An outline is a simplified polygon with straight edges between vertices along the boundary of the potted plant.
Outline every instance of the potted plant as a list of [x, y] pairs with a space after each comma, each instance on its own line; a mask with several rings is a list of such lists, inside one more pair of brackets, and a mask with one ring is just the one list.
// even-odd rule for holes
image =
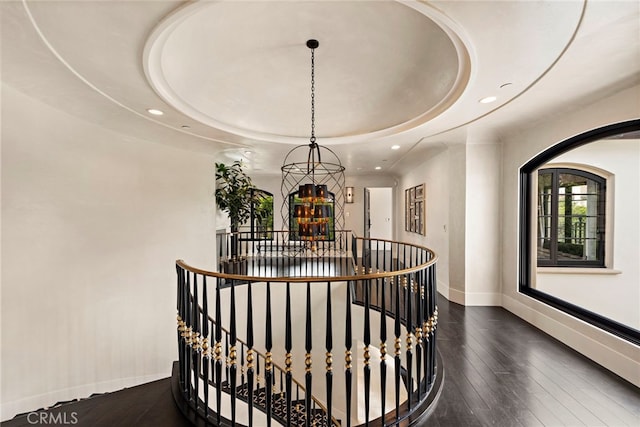
[[230, 259], [225, 261], [223, 264], [224, 271], [229, 273], [240, 274], [245, 272], [243, 266], [247, 260], [238, 258], [238, 240], [239, 242], [238, 230], [239, 226], [249, 220], [251, 213], [251, 207], [253, 202], [251, 189], [256, 189], [249, 176], [244, 172], [242, 162], [236, 160], [232, 165], [227, 165], [223, 163], [216, 163], [216, 188], [215, 193], [216, 203], [219, 209], [227, 213], [230, 220], [231, 238]]

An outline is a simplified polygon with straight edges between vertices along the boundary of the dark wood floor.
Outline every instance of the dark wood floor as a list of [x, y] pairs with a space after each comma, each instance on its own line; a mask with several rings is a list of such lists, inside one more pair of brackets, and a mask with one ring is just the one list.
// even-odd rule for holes
[[438, 426], [640, 426], [640, 389], [610, 372], [505, 310], [497, 307], [464, 307], [448, 302], [441, 297], [438, 304], [440, 312], [438, 346], [445, 363], [445, 384], [438, 405], [426, 425]]
[[[464, 307], [448, 302], [441, 297], [439, 301], [439, 328], [438, 345], [444, 362], [445, 376], [443, 391], [435, 409], [423, 425], [448, 427], [467, 426], [640, 426], [640, 389], [616, 376], [501, 308], [489, 307]], [[67, 414], [68, 424], [72, 424], [72, 413], [76, 412], [77, 426], [98, 427], [126, 426], [147, 427], [179, 427], [187, 425], [172, 401], [169, 378], [147, 384], [61, 406], [54, 411]], [[6, 427], [33, 426], [25, 415], [1, 424]]]

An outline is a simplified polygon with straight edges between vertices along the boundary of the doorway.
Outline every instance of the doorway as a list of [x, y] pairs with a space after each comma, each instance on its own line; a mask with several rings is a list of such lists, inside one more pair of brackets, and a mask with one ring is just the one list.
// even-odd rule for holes
[[393, 192], [391, 187], [377, 187], [375, 188], [364, 188], [364, 236], [389, 240], [393, 240]]
[[393, 240], [393, 189], [390, 187], [378, 187], [372, 188], [364, 187], [364, 232], [365, 242], [362, 249], [363, 257], [363, 265], [368, 267], [381, 266], [384, 270], [383, 260], [390, 259], [391, 243], [388, 242], [383, 245], [379, 243], [372, 244], [367, 238]]

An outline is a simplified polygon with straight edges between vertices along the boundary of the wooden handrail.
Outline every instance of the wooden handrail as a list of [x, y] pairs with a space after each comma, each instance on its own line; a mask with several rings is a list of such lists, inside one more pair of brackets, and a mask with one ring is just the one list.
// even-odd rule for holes
[[[385, 278], [408, 274], [422, 270], [434, 264], [438, 261], [438, 257], [436, 253], [430, 249], [424, 246], [383, 239], [377, 239], [360, 237], [356, 237], [356, 240], [367, 241], [375, 241], [412, 247], [424, 251], [430, 255], [430, 259], [427, 261], [418, 265], [398, 270], [366, 273], [357, 273], [353, 275], [331, 276], [322, 276], [322, 281], [341, 282], [352, 280], [361, 280]], [[292, 282], [297, 283], [311, 281], [316, 281], [320, 276], [313, 276], [281, 277], [275, 276], [271, 277], [242, 275], [225, 273], [202, 269], [190, 265], [180, 258], [176, 264], [188, 271], [206, 276], [233, 280], [244, 281], [263, 282], [267, 281], [276, 282]], [[273, 231], [273, 233], [286, 233], [283, 231]], [[302, 260], [306, 257], [300, 257]], [[316, 257], [307, 257], [311, 259]], [[234, 233], [226, 233], [230, 235]]]

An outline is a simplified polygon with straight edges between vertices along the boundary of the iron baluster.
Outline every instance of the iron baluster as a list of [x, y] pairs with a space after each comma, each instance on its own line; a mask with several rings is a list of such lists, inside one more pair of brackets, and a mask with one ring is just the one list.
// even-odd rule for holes
[[387, 338], [386, 317], [386, 290], [387, 278], [375, 280], [382, 280], [381, 287], [381, 291], [380, 322], [380, 367], [381, 407], [382, 426], [386, 425], [385, 424], [386, 388], [386, 376], [387, 372], [386, 359], [386, 342]]
[[412, 376], [412, 370], [413, 358], [412, 347], [413, 343], [412, 336], [412, 302], [411, 297], [412, 291], [411, 274], [407, 274], [403, 276], [406, 283], [406, 293], [405, 310], [406, 328], [407, 332], [406, 337], [406, 354], [405, 358], [407, 367], [407, 377], [406, 381], [408, 398], [407, 401], [409, 410], [412, 408], [412, 393], [413, 389]]
[[352, 354], [351, 350], [352, 344], [352, 325], [351, 302], [351, 290], [355, 283], [349, 280], [346, 293], [346, 318], [345, 325], [346, 329], [345, 334], [345, 381], [346, 403], [346, 417], [347, 427], [351, 427], [351, 402], [352, 380]]
[[369, 364], [370, 362], [370, 351], [369, 347], [371, 342], [370, 319], [371, 279], [362, 281], [364, 288], [364, 339], [364, 383], [365, 391], [364, 389], [365, 397], [365, 426], [369, 427], [370, 405], [370, 392], [371, 372]]
[[209, 331], [208, 299], [207, 288], [207, 278], [206, 274], [203, 278], [203, 295], [202, 320], [202, 352], [203, 358], [202, 362], [203, 374], [203, 383], [204, 403], [205, 419], [209, 414], [209, 364], [210, 360]]
[[191, 400], [192, 395], [191, 390], [192, 355], [192, 348], [190, 345], [190, 336], [192, 324], [191, 323], [191, 284], [190, 279], [191, 273], [187, 271], [186, 278], [185, 292], [186, 296], [186, 309], [185, 316], [186, 328], [182, 335], [185, 341], [186, 349], [185, 360], [186, 358], [186, 366], [184, 392], [187, 397], [187, 400]]
[[422, 328], [422, 298], [421, 296], [422, 282], [420, 273], [413, 273], [416, 284], [416, 291], [414, 296], [414, 300], [416, 304], [415, 317], [416, 315], [415, 325], [416, 351], [416, 379], [418, 386], [417, 392], [418, 394], [418, 400], [421, 400], [422, 396], [421, 392], [422, 388], [421, 386], [422, 382], [421, 378], [422, 374], [422, 351], [423, 347]]
[[236, 406], [237, 384], [236, 347], [237, 342], [236, 319], [236, 303], [235, 288], [237, 283], [236, 279], [232, 279], [231, 283], [230, 300], [230, 331], [228, 363], [229, 367], [229, 380], [231, 392], [231, 419], [233, 425], [236, 421]]
[[271, 300], [271, 282], [266, 282], [266, 317], [265, 346], [266, 350], [265, 359], [265, 381], [266, 403], [267, 427], [271, 427], [272, 413], [272, 391], [273, 375], [272, 356], [271, 352], [273, 343], [272, 342], [272, 323]]
[[192, 302], [192, 307], [191, 311], [192, 315], [192, 322], [193, 328], [191, 337], [193, 352], [192, 352], [194, 371], [194, 397], [193, 397], [196, 410], [197, 412], [199, 400], [200, 366], [201, 357], [199, 342], [199, 315], [198, 292], [198, 286], [197, 273], [194, 273], [194, 278], [193, 282], [194, 288]]
[[396, 421], [399, 417], [400, 411], [400, 390], [401, 362], [400, 358], [401, 350], [401, 341], [400, 334], [401, 336], [400, 309], [400, 283], [399, 276], [395, 276], [395, 286], [396, 290], [395, 309], [394, 336], [395, 335], [394, 351], [395, 373], [395, 407]]
[[286, 423], [287, 427], [291, 427], [292, 423], [292, 407], [291, 403], [292, 399], [292, 375], [291, 370], [292, 358], [291, 354], [292, 346], [292, 324], [291, 301], [290, 282], [286, 282], [285, 319], [285, 343], [286, 357], [285, 362], [286, 390], [287, 402], [286, 400], [287, 412], [287, 416]]
[[215, 367], [216, 401], [216, 420], [218, 425], [220, 425], [221, 419], [221, 403], [222, 381], [222, 323], [221, 310], [220, 279], [216, 279], [215, 312], [215, 338], [216, 342], [214, 350], [215, 358]]
[[327, 424], [331, 426], [332, 414], [332, 385], [333, 381], [332, 364], [332, 317], [331, 294], [331, 283], [327, 281], [326, 314], [326, 337], [325, 341], [326, 353], [326, 388]]
[[247, 353], [246, 360], [247, 386], [248, 399], [247, 397], [249, 426], [253, 425], [254, 388], [254, 375], [253, 362], [254, 358], [253, 354], [254, 350], [253, 314], [252, 291], [252, 282], [248, 280], [247, 287]]
[[[306, 327], [305, 336], [305, 348], [306, 352], [305, 357], [305, 408], [308, 412], [311, 407], [312, 379], [312, 358], [311, 354], [312, 346], [312, 327], [311, 304], [311, 295], [310, 282], [306, 281], [306, 318], [305, 323]], [[311, 417], [307, 414], [305, 421], [305, 427], [311, 427]]]

